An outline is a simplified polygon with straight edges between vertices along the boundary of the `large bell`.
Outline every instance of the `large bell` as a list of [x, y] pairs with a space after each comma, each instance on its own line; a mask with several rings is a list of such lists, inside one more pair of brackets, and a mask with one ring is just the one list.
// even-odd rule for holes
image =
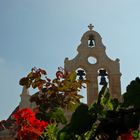
[[106, 76], [109, 74], [107, 74], [105, 69], [100, 69], [99, 72], [99, 76], [101, 76], [101, 79], [99, 84], [102, 85], [106, 85], [107, 84], [106, 79], [105, 75]]
[[102, 85], [106, 85], [107, 84], [105, 76], [101, 76], [101, 80], [99, 84]]
[[92, 39], [88, 40], [90, 41], [89, 44], [90, 47], [94, 46], [93, 41]]
[[107, 74], [105, 69], [100, 69], [99, 72], [99, 76], [107, 76], [109, 74]]

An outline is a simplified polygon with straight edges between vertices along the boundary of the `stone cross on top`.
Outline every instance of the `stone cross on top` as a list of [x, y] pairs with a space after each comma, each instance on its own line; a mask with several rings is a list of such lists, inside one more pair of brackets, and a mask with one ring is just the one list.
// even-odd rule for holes
[[92, 30], [94, 26], [91, 24], [90, 23], [88, 27], [90, 31], [91, 30]]

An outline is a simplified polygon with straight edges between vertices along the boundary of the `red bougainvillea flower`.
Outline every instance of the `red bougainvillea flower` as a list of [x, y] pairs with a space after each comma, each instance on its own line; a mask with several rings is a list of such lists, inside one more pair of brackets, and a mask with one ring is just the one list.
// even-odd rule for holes
[[122, 134], [121, 136], [121, 140], [134, 140], [131, 134]]
[[18, 124], [18, 128], [17, 139], [20, 140], [37, 140], [38, 138], [42, 133], [47, 126], [48, 124], [48, 122], [37, 120], [39, 119], [36, 119], [34, 112], [30, 109], [28, 108], [24, 108], [26, 109], [18, 110], [13, 116], [16, 120], [17, 126]]
[[130, 129], [128, 133], [125, 133], [121, 135], [121, 140], [134, 140], [132, 134], [132, 130]]
[[22, 124], [27, 122], [26, 121], [30, 122], [30, 121], [35, 119], [35, 115], [33, 111], [32, 110], [28, 108], [23, 108], [25, 109], [19, 110], [14, 114], [13, 113], [13, 117], [16, 119], [16, 123], [19, 125], [24, 125]]
[[16, 119], [21, 118], [26, 119], [35, 118], [35, 114], [34, 113], [31, 109], [27, 108], [25, 108], [20, 110], [19, 110], [13, 115]]

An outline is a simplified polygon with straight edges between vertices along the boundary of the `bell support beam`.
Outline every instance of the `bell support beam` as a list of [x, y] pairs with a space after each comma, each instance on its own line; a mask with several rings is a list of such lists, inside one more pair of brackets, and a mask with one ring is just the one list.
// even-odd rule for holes
[[89, 74], [87, 73], [86, 77], [88, 81], [87, 86], [87, 101], [88, 105], [90, 105], [94, 102], [97, 101], [98, 95], [98, 82], [97, 78], [98, 76], [97, 75]]

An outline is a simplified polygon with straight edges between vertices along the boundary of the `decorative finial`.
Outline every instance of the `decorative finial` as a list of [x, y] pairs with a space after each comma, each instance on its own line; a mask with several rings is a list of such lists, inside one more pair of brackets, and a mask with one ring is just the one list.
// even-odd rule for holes
[[91, 24], [90, 23], [88, 27], [90, 31], [91, 30], [92, 30], [94, 26]]

